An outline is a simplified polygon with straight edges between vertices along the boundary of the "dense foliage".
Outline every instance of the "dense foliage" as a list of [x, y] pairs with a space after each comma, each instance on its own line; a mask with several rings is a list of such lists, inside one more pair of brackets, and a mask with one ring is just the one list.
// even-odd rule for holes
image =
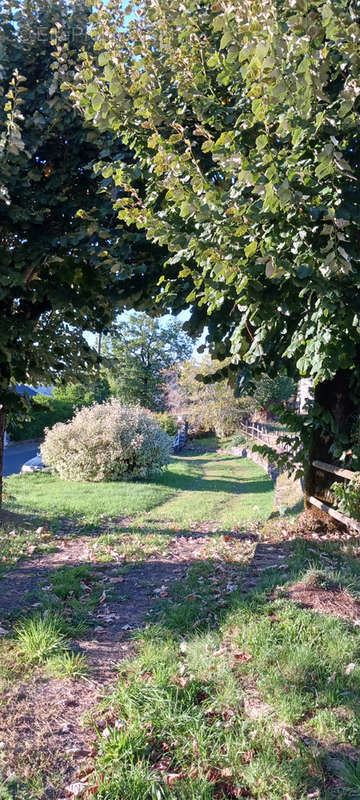
[[345, 483], [347, 484], [338, 482], [333, 484], [331, 488], [336, 506], [342, 513], [355, 519], [360, 521], [360, 475], [355, 473], [353, 479]]
[[169, 436], [174, 437], [179, 429], [180, 425], [177, 419], [167, 411], [157, 412], [153, 414], [156, 421], [160, 428], [166, 432]]
[[145, 478], [163, 467], [167, 462], [170, 454], [171, 440], [165, 432], [161, 430], [150, 413], [138, 406], [123, 406], [116, 398], [104, 403], [84, 407], [76, 413], [73, 419], [65, 424], [59, 423], [46, 432], [45, 440], [41, 447], [44, 463], [54, 468], [62, 479], [80, 481], [116, 481], [137, 478]]
[[274, 378], [267, 375], [263, 374], [254, 382], [253, 387], [252, 395], [255, 407], [261, 411], [265, 411], [268, 414], [273, 414], [277, 411], [289, 401], [290, 397], [297, 393], [294, 381], [289, 377], [280, 375]]
[[[255, 370], [274, 375], [283, 370], [313, 378], [317, 384], [340, 377], [348, 393], [359, 396], [360, 311], [359, 270], [360, 197], [357, 180], [359, 157], [360, 37], [358, 3], [341, 0], [269, 0], [222, 5], [208, 0], [190, 0], [182, 5], [173, 0], [134, 3], [127, 28], [118, 3], [111, 0], [92, 16], [97, 57], [85, 56], [73, 94], [88, 120], [94, 120], [100, 131], [116, 131], [136, 154], [137, 165], [124, 166], [117, 161], [99, 166], [104, 176], [125, 192], [116, 204], [120, 218], [145, 230], [148, 237], [172, 251], [159, 290], [178, 303], [186, 287], [195, 322], [209, 312], [209, 344], [219, 357], [230, 354], [234, 366], [247, 364], [249, 378]], [[316, 395], [313, 429], [325, 430], [324, 444], [338, 435], [352, 409], [335, 397], [340, 387]], [[140, 173], [144, 184], [141, 192], [136, 188]]]
[[53, 383], [60, 375], [73, 377], [92, 369], [97, 360], [96, 351], [83, 336], [84, 331], [101, 332], [111, 326], [116, 306], [142, 304], [144, 294], [151, 307], [151, 283], [156, 282], [161, 263], [159, 248], [149, 247], [144, 235], [117, 222], [112, 205], [113, 198], [103, 193], [101, 176], [95, 177], [91, 164], [101, 158], [131, 159], [129, 152], [112, 134], [101, 134], [75, 110], [68, 93], [60, 90], [61, 81], [73, 78], [75, 61], [82, 46], [92, 49], [92, 43], [86, 32], [89, 12], [84, 0], [35, 0], [31, 2], [3, 0], [0, 10], [0, 388], [0, 440], [6, 412], [17, 411], [26, 404], [24, 396], [8, 389], [16, 383]]
[[105, 371], [111, 394], [126, 403], [138, 403], [152, 410], [163, 410], [162, 392], [164, 379], [164, 371], [176, 362], [185, 360], [191, 355], [193, 344], [190, 338], [184, 333], [181, 323], [175, 319], [164, 323], [161, 319], [154, 319], [143, 313], [134, 313], [121, 320], [112, 328], [111, 335], [106, 339], [105, 353], [112, 361], [112, 368]]
[[[360, 329], [357, 314], [357, 249], [359, 225], [358, 196], [354, 181], [358, 155], [358, 109], [360, 58], [360, 30], [354, 5], [333, 0], [236, 3], [223, 9], [211, 2], [162, 0], [155, 4], [134, 4], [134, 16], [124, 32], [117, 28], [121, 15], [116, 1], [102, 6], [92, 18], [98, 60], [86, 59], [79, 77], [83, 84], [77, 96], [87, 118], [94, 119], [100, 130], [117, 130], [135, 151], [139, 163], [127, 167], [115, 162], [102, 169], [128, 192], [117, 204], [121, 218], [145, 228], [151, 240], [167, 243], [174, 255], [171, 260], [179, 265], [179, 282], [186, 276], [193, 287], [191, 302], [205, 302], [210, 310], [236, 304], [231, 318], [223, 321], [231, 351], [251, 362], [264, 354], [273, 364], [294, 359], [300, 372], [319, 380], [332, 376], [338, 368], [353, 365]], [[141, 168], [146, 188], [142, 196], [136, 191], [136, 178]], [[176, 291], [176, 283], [167, 290]]]
[[[86, 214], [94, 214], [98, 229], [111, 219], [111, 204], [98, 194], [99, 182], [92, 177], [88, 164], [100, 156], [106, 138], [94, 134], [92, 126], [85, 123], [73, 108], [68, 95], [60, 91], [60, 80], [72, 74], [77, 48], [89, 42], [85, 32], [87, 13], [81, 1], [69, 9], [64, 1], [38, 0], [32, 4], [19, 2], [2, 4], [0, 21], [1, 35], [0, 159], [1, 210], [0, 225], [0, 276], [1, 284], [0, 371], [1, 401], [7, 409], [20, 404], [22, 399], [7, 389], [11, 381], [28, 383], [49, 379], [49, 373], [73, 372], [94, 363], [96, 356], [82, 336], [82, 329], [94, 330], [111, 322], [113, 313], [112, 295], [117, 278], [100, 259], [100, 237], [98, 231], [90, 230]], [[61, 30], [63, 49], [61, 70], [52, 69], [54, 44], [52, 28]], [[81, 206], [84, 210], [84, 219], [76, 216]]]
[[212, 373], [216, 371], [218, 364], [212, 361], [208, 355], [200, 359], [194, 359], [184, 363], [168, 371], [165, 396], [167, 405], [172, 413], [188, 423], [192, 433], [200, 434], [214, 431], [220, 437], [231, 435], [236, 431], [243, 416], [249, 414], [249, 408], [253, 406], [253, 401], [249, 398], [235, 398], [233, 389], [226, 380], [202, 382], [204, 378], [209, 379]]
[[31, 398], [30, 404], [25, 416], [21, 415], [13, 414], [8, 423], [7, 430], [11, 437], [15, 441], [42, 438], [46, 428], [49, 428], [59, 422], [65, 422], [73, 417], [74, 411], [74, 404], [68, 400], [59, 399], [39, 394]]

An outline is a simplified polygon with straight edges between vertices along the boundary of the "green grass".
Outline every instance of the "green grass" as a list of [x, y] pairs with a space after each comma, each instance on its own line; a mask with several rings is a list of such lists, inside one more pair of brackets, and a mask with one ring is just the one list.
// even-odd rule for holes
[[[359, 629], [344, 621], [297, 607], [284, 595], [271, 599], [271, 588], [307, 577], [310, 582], [317, 578], [329, 585], [335, 580], [360, 592], [360, 565], [333, 546], [324, 546], [337, 570], [325, 573], [319, 569], [324, 545], [309, 548], [304, 542], [295, 542], [287, 576], [272, 569], [253, 593], [227, 592], [229, 578], [210, 561], [192, 567], [186, 581], [171, 586], [170, 599], [160, 605], [152, 625], [136, 635], [137, 655], [121, 665], [116, 690], [103, 701], [103, 715], [110, 733], [106, 739], [100, 735], [93, 782], [98, 784], [98, 800], [150, 800], [157, 797], [166, 800], [232, 800], [238, 796], [262, 800], [303, 800], [310, 796], [331, 800], [360, 800], [359, 763], [348, 757], [348, 748], [360, 748], [360, 704]], [[263, 707], [262, 716], [254, 717], [248, 710], [254, 703]], [[345, 670], [349, 662], [357, 665], [351, 672]]]
[[74, 680], [87, 677], [89, 672], [85, 656], [81, 654], [65, 651], [57, 654], [48, 660], [46, 665], [48, 673], [53, 677], [60, 678], [70, 678]]
[[[161, 553], [173, 536], [211, 525], [212, 535], [201, 557], [187, 572], [186, 578], [170, 585], [164, 598], [155, 602], [151, 624], [133, 634], [133, 655], [119, 666], [119, 678], [114, 688], [93, 713], [94, 726], [102, 715], [90, 788], [96, 786], [98, 800], [192, 800], [306, 800], [309, 796], [323, 800], [360, 800], [359, 761], [351, 756], [360, 749], [360, 627], [295, 605], [285, 593], [288, 586], [301, 579], [310, 586], [332, 587], [335, 583], [360, 598], [360, 568], [358, 544], [293, 541], [286, 569], [265, 571], [253, 592], [241, 593], [244, 567], [252, 557], [255, 543], [228, 533], [257, 526], [269, 517], [273, 502], [273, 484], [263, 470], [252, 462], [205, 449], [202, 453], [188, 451], [172, 460], [169, 469], [152, 482], [120, 484], [67, 484], [48, 474], [9, 480], [12, 495], [10, 510], [47, 515], [55, 528], [61, 525], [61, 516], [81, 516], [81, 527], [108, 524], [92, 542], [100, 560], [123, 556], [129, 561], [141, 560], [157, 550]], [[91, 622], [91, 611], [98, 605], [105, 583], [97, 565], [87, 564], [56, 569], [47, 579], [47, 592], [39, 591], [40, 611], [21, 622], [17, 641], [8, 639], [25, 664], [43, 664], [46, 672], [57, 677], [86, 678], [86, 662], [68, 649], [69, 638], [80, 635]], [[44, 797], [46, 789], [39, 786], [32, 796]], [[25, 797], [17, 787], [8, 797]], [[4, 681], [10, 664], [4, 660]]]
[[84, 523], [95, 524], [101, 521], [102, 516], [134, 515], [140, 512], [146, 511], [167, 500], [176, 490], [163, 484], [161, 477], [157, 482], [149, 483], [77, 483], [63, 481], [52, 473], [34, 473], [27, 475], [12, 476], [6, 480], [6, 487], [13, 499], [6, 503], [6, 508], [11, 511], [23, 513], [35, 512], [46, 515], [51, 520], [72, 517], [79, 519]]
[[18, 624], [15, 628], [18, 650], [23, 657], [24, 661], [33, 664], [43, 664], [51, 657], [64, 651], [67, 646], [66, 636], [63, 632], [63, 626], [61, 618], [57, 615], [51, 615], [43, 616], [38, 614]]
[[[270, 515], [273, 504], [273, 484], [262, 468], [247, 460], [213, 452], [195, 453], [188, 451], [181, 456], [172, 458], [169, 467], [152, 481], [144, 482], [102, 483], [98, 484], [65, 482], [51, 473], [38, 473], [22, 476], [12, 476], [6, 480], [6, 510], [17, 517], [32, 518], [27, 527], [30, 542], [37, 542], [34, 530], [45, 519], [51, 532], [61, 534], [65, 520], [72, 519], [78, 533], [101, 525], [106, 528], [97, 538], [94, 554], [100, 560], [110, 560], [115, 552], [131, 561], [140, 560], [155, 551], [163, 549], [180, 524], [185, 531], [192, 525], [207, 522], [216, 524], [219, 531], [226, 532], [236, 526], [265, 521]], [[24, 539], [23, 526], [13, 538], [3, 529], [1, 535], [5, 536], [7, 551], [12, 550], [12, 557], [4, 563], [4, 569], [15, 562], [16, 554], [25, 555], [28, 545]], [[128, 520], [126, 525], [116, 523], [119, 518]]]
[[46, 532], [42, 533], [37, 533], [39, 523], [32, 520], [16, 520], [12, 523], [6, 522], [0, 523], [0, 576], [6, 572], [17, 563], [20, 558], [30, 556], [34, 554], [48, 552], [53, 549], [53, 544], [50, 537]]

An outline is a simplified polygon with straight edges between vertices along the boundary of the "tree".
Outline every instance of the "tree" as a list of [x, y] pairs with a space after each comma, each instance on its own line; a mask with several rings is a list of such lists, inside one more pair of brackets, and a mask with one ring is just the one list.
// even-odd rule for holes
[[175, 363], [189, 358], [193, 348], [193, 343], [183, 330], [181, 323], [174, 319], [165, 324], [159, 319], [154, 319], [143, 313], [134, 313], [126, 320], [120, 321], [113, 329], [105, 344], [106, 355], [113, 360], [113, 367], [106, 372], [111, 394], [128, 403], [139, 403], [145, 407], [156, 411], [163, 410], [162, 394], [164, 379], [164, 372]]
[[272, 379], [268, 375], [264, 374], [254, 384], [252, 394], [254, 403], [259, 410], [264, 411], [266, 414], [279, 413], [280, 408], [286, 405], [292, 395], [296, 393], [294, 381], [289, 377], [280, 375]]
[[60, 91], [61, 82], [72, 77], [79, 48], [92, 46], [86, 32], [89, 11], [82, 0], [67, 3], [63, 0], [14, 1], [1, 3], [0, 21], [1, 70], [0, 75], [0, 325], [0, 475], [2, 471], [2, 444], [6, 413], [18, 411], [24, 401], [12, 388], [17, 383], [54, 382], [60, 375], [73, 379], [79, 373], [91, 371], [97, 360], [96, 352], [88, 344], [82, 332], [106, 330], [112, 324], [116, 306], [141, 304], [144, 288], [149, 304], [149, 290], [145, 277], [153, 266], [152, 281], [158, 281], [154, 256], [161, 265], [158, 247], [152, 254], [143, 234], [117, 223], [110, 197], [101, 192], [103, 179], [94, 175], [91, 163], [107, 156], [130, 159], [129, 151], [110, 134], [99, 134], [74, 108], [68, 93]]
[[[170, 302], [183, 296], [184, 284], [189, 287], [187, 300], [193, 304], [193, 325], [205, 309], [209, 315], [209, 346], [219, 359], [231, 355], [234, 373], [242, 370], [241, 381], [265, 371], [273, 377], [280, 371], [312, 378], [316, 384], [314, 408], [308, 429], [313, 433], [310, 456], [326, 457], [333, 441], [343, 434], [359, 402], [360, 320], [359, 266], [360, 200], [357, 172], [359, 164], [360, 36], [357, 3], [346, 0], [271, 0], [225, 4], [194, 0], [180, 4], [173, 0], [134, 4], [129, 24], [112, 0], [92, 16], [97, 58], [85, 56], [73, 94], [88, 119], [94, 119], [102, 131], [116, 130], [137, 156], [136, 166], [102, 165], [103, 172], [127, 193], [116, 204], [120, 218], [145, 230], [150, 241], [168, 246], [171, 254], [161, 280]], [[144, 180], [144, 192], [136, 189], [139, 172]]]
[[189, 425], [193, 432], [197, 433], [214, 431], [219, 437], [229, 436], [237, 430], [244, 415], [248, 413], [248, 402], [234, 397], [234, 391], [227, 380], [211, 380], [219, 364], [213, 362], [208, 355], [200, 359], [193, 359], [177, 366], [168, 371], [167, 378], [166, 404], [172, 414], [183, 418]]

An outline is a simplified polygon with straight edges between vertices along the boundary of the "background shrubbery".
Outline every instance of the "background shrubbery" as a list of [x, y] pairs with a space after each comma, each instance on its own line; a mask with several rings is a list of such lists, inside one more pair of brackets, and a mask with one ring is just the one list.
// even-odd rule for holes
[[168, 463], [172, 440], [157, 424], [151, 413], [141, 408], [123, 405], [116, 398], [102, 404], [93, 404], [78, 411], [72, 420], [66, 423], [59, 423], [46, 432], [45, 440], [41, 447], [41, 452], [45, 463], [56, 469], [61, 478], [69, 480], [102, 481], [113, 481], [147, 477]]
[[175, 436], [179, 428], [179, 424], [175, 417], [174, 417], [166, 411], [152, 414], [160, 428], [164, 431], [170, 436]]
[[109, 397], [109, 387], [107, 381], [100, 376], [97, 380], [93, 381], [91, 386], [77, 382], [55, 386], [53, 390], [53, 396], [39, 394], [31, 397], [30, 406], [26, 416], [16, 415], [9, 419], [7, 430], [11, 438], [15, 441], [22, 441], [28, 439], [42, 438], [45, 434], [45, 429], [53, 427], [57, 422], [66, 422], [72, 418], [76, 410], [84, 406], [88, 406], [95, 402], [101, 402]]
[[31, 404], [25, 418], [13, 416], [13, 418], [8, 421], [7, 430], [11, 438], [16, 441], [22, 441], [28, 439], [42, 438], [46, 428], [50, 428], [58, 422], [65, 422], [73, 417], [74, 411], [74, 406], [72, 402], [68, 400], [59, 399], [44, 395], [36, 395], [31, 400]]

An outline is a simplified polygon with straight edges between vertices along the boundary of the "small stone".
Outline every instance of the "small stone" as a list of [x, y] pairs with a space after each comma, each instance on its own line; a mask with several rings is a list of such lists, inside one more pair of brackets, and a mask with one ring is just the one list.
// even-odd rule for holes
[[86, 757], [88, 754], [88, 750], [82, 747], [78, 746], [74, 746], [66, 749], [65, 752], [67, 755], [71, 755], [79, 757]]
[[345, 669], [345, 675], [350, 675], [351, 672], [356, 668], [356, 664], [354, 663], [349, 663]]

